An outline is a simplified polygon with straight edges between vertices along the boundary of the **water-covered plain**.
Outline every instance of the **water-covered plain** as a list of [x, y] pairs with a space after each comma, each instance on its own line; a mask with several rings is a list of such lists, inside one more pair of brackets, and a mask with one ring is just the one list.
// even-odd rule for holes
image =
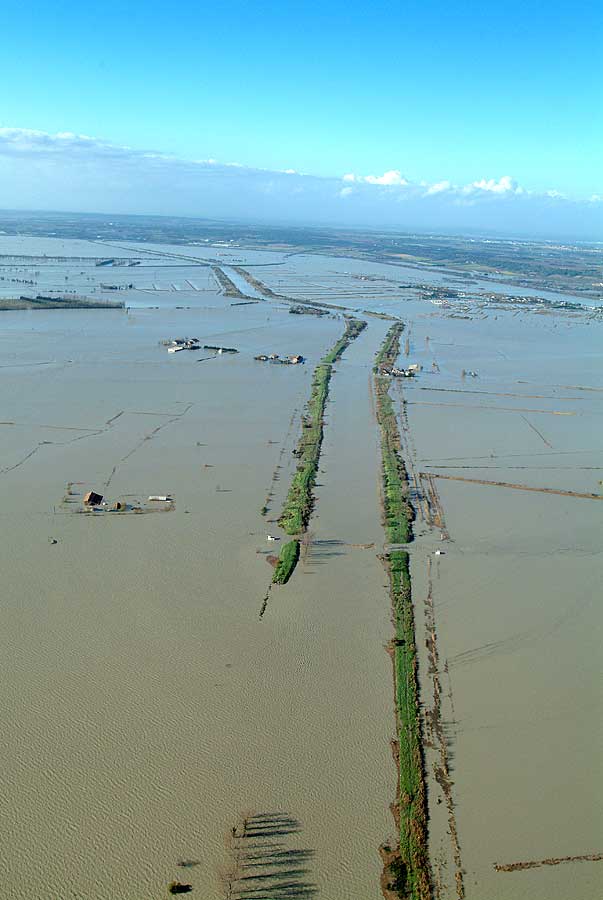
[[[265, 613], [259, 616], [272, 570], [266, 558], [288, 481], [313, 368], [344, 329], [339, 311], [323, 317], [290, 315], [286, 302], [267, 298], [245, 305], [223, 294], [210, 265], [219, 265], [256, 301], [260, 295], [229, 267], [239, 264], [279, 295], [400, 316], [407, 324], [407, 360], [423, 364], [421, 376], [395, 387], [418, 510], [412, 567], [419, 647], [435, 627], [442, 727], [452, 782], [450, 807], [434, 774], [441, 752], [436, 737], [426, 751], [430, 791], [432, 864], [437, 898], [455, 898], [460, 869], [469, 900], [593, 900], [600, 862], [575, 862], [504, 873], [493, 866], [600, 852], [601, 813], [593, 798], [600, 768], [601, 501], [569, 495], [600, 493], [603, 397], [600, 319], [591, 313], [481, 307], [469, 312], [427, 303], [408, 284], [427, 281], [424, 272], [352, 259], [196, 246], [134, 245], [3, 237], [0, 241], [0, 295], [63, 293], [123, 300], [128, 309], [0, 312], [0, 468], [3, 532], [1, 793], [3, 897], [39, 900], [162, 897], [171, 879], [188, 880], [205, 900], [225, 897], [220, 877], [229, 863], [228, 834], [246, 812], [299, 822], [279, 834], [291, 896], [359, 900], [380, 897], [378, 844], [393, 836], [394, 767], [389, 744], [394, 732], [391, 663], [383, 648], [391, 635], [379, 502], [379, 452], [371, 389], [371, 364], [389, 323], [376, 317], [338, 363], [328, 405], [315, 513], [302, 563], [288, 585], [271, 591]], [[170, 495], [175, 508], [151, 514], [80, 513], [82, 495], [87, 489], [148, 510], [148, 495]], [[178, 335], [239, 349], [234, 356], [203, 351], [168, 354], [161, 341]], [[449, 541], [429, 522], [420, 495], [430, 477], [438, 492]], [[433, 662], [424, 649], [420, 662], [424, 709], [434, 708]], [[254, 355], [303, 353], [304, 367], [259, 364]], [[449, 809], [453, 809], [461, 863], [451, 847]], [[521, 491], [522, 486], [559, 489], [568, 495]], [[438, 474], [518, 487], [440, 479]], [[96, 266], [111, 257], [124, 265]]]

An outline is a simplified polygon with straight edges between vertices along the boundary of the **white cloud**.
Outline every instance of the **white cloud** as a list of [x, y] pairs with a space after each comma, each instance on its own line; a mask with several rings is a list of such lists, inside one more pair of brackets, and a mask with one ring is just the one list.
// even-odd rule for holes
[[390, 170], [379, 176], [372, 175], [362, 176], [351, 173], [343, 176], [343, 180], [358, 183], [365, 183], [374, 185], [393, 186], [405, 186], [410, 183], [404, 178], [399, 170]]
[[448, 180], [443, 180], [432, 185], [428, 187], [426, 192], [425, 192], [427, 196], [441, 193], [449, 191], [453, 188], [451, 184]]
[[493, 179], [483, 179], [474, 182], [464, 188], [465, 192], [469, 193], [473, 191], [482, 191], [500, 195], [509, 194], [520, 194], [524, 192], [523, 190], [511, 176], [505, 175], [497, 180]]
[[343, 181], [360, 185], [381, 186], [400, 189], [398, 200], [410, 196], [432, 197], [436, 195], [449, 195], [469, 203], [482, 197], [497, 197], [520, 195], [527, 192], [510, 176], [506, 175], [496, 179], [492, 178], [488, 179], [484, 178], [463, 186], [456, 185], [448, 180], [443, 180], [430, 184], [424, 181], [418, 182], [412, 182], [403, 176], [399, 170], [388, 170], [381, 176], [369, 175], [365, 176], [351, 173], [343, 176]]
[[269, 221], [309, 222], [383, 226], [467, 228], [476, 227], [529, 231], [531, 220], [536, 230], [549, 229], [568, 234], [600, 234], [602, 194], [593, 194], [589, 201], [573, 201], [554, 190], [538, 193], [522, 188], [509, 174], [498, 178], [481, 178], [464, 185], [447, 180], [411, 181], [395, 168], [378, 175], [346, 174], [342, 177], [319, 177], [298, 172], [292, 168], [274, 171], [208, 159], [184, 159], [163, 153], [131, 148], [87, 135], [65, 132], [51, 134], [40, 130], [0, 127], [0, 207], [98, 212], [237, 217]]
[[70, 132], [61, 132], [53, 134], [37, 130], [29, 129], [0, 127], [0, 156], [26, 157], [71, 160], [92, 163], [102, 160], [120, 160], [124, 162], [150, 162], [192, 167], [196, 166], [224, 168], [245, 168], [235, 162], [221, 163], [214, 159], [183, 160], [172, 155], [151, 151], [138, 150], [124, 145], [117, 144], [94, 137]]
[[100, 155], [115, 157], [127, 155], [133, 152], [129, 147], [117, 145], [88, 136], [67, 132], [52, 134], [38, 130], [5, 127], [0, 129], [0, 152], [4, 155], [37, 155], [46, 156], [55, 154], [66, 155], [72, 155], [80, 152], [87, 153], [93, 152]]
[[[101, 162], [119, 164], [129, 170], [135, 167], [152, 166], [154, 173], [163, 168], [184, 177], [188, 173], [220, 173], [231, 178], [238, 171], [242, 177], [264, 181], [263, 190], [267, 187], [266, 180], [273, 179], [282, 187], [286, 179], [291, 189], [299, 190], [302, 184], [337, 182], [337, 179], [323, 178], [303, 174], [290, 167], [279, 172], [243, 166], [237, 162], [222, 163], [213, 158], [188, 160], [157, 152], [138, 150], [90, 136], [71, 132], [48, 133], [41, 130], [5, 127], [0, 129], [0, 156], [19, 158], [43, 159], [71, 161], [90, 168]], [[366, 190], [379, 187], [402, 192], [397, 198], [441, 195], [462, 198], [469, 202], [480, 197], [508, 196], [526, 193], [511, 176], [478, 180], [460, 187], [445, 179], [432, 184], [410, 182], [398, 169], [390, 169], [381, 175], [348, 173], [343, 176], [344, 185]], [[552, 191], [547, 193], [551, 198], [562, 199], [558, 192]], [[341, 198], [350, 196], [350, 191], [338, 191]]]
[[371, 176], [373, 175], [366, 176], [365, 181], [371, 184], [393, 186], [406, 186], [409, 182], [401, 174], [401, 172], [397, 170], [391, 170], [386, 172], [381, 176]]

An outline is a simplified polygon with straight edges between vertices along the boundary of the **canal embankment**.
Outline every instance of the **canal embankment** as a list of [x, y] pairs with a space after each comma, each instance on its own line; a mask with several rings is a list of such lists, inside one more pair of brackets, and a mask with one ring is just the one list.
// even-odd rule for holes
[[310, 398], [302, 418], [302, 430], [297, 448], [293, 451], [298, 460], [297, 468], [292, 480], [278, 523], [288, 535], [294, 536], [294, 540], [283, 546], [273, 577], [273, 583], [283, 583], [290, 578], [299, 558], [299, 543], [302, 535], [307, 529], [314, 505], [314, 490], [324, 432], [324, 416], [334, 364], [339, 360], [346, 349], [366, 327], [366, 322], [349, 317], [346, 321], [344, 333], [318, 364], [313, 375]]
[[[392, 748], [398, 771], [398, 787], [392, 810], [398, 829], [398, 845], [383, 844], [381, 853], [384, 866], [381, 882], [384, 898], [410, 898], [414, 900], [429, 900], [431, 895], [430, 874], [427, 844], [427, 802], [421, 727], [417, 656], [411, 583], [408, 552], [404, 549], [393, 549], [383, 557], [389, 580], [394, 630], [390, 651], [393, 663], [396, 728], [397, 735]], [[384, 368], [394, 363], [400, 351], [401, 323], [396, 323], [388, 332], [375, 361], [374, 380], [377, 419], [380, 431], [382, 458], [382, 495], [383, 523], [388, 545], [406, 544], [412, 539], [412, 524], [414, 513], [410, 499], [409, 480], [401, 454], [400, 432], [389, 392], [390, 378], [383, 373]]]

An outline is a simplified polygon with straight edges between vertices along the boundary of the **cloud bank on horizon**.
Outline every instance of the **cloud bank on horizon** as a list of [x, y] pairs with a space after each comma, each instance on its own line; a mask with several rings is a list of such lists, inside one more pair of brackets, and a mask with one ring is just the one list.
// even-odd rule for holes
[[157, 152], [141, 151], [93, 137], [66, 132], [53, 134], [38, 130], [0, 127], [0, 208], [92, 212], [177, 215], [309, 224], [413, 228], [435, 230], [481, 230], [501, 233], [599, 240], [603, 238], [603, 194], [577, 199], [568, 198], [554, 189], [538, 194], [518, 184], [510, 175], [478, 179], [460, 186], [446, 179], [432, 183], [410, 180], [395, 168], [380, 175], [348, 173], [340, 177], [319, 177], [289, 169], [279, 172], [212, 160], [188, 160]]

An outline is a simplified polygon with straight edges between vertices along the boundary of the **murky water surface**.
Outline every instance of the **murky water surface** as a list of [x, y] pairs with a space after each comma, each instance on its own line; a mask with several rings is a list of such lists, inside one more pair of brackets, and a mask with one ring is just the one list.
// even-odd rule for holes
[[[600, 603], [603, 562], [600, 545], [603, 501], [435, 478], [451, 540], [437, 544], [438, 532], [418, 523], [419, 537], [412, 552], [412, 573], [419, 632], [429, 626], [428, 607], [433, 604], [442, 692], [442, 719], [449, 746], [454, 801], [466, 895], [470, 900], [557, 900], [596, 897], [601, 880], [600, 862], [579, 862], [500, 873], [493, 866], [597, 853], [603, 821], [594, 786], [601, 781]], [[410, 455], [415, 472], [602, 496], [603, 465], [603, 378], [600, 325], [527, 315], [519, 327], [514, 317], [458, 322], [417, 316], [413, 321], [410, 354], [423, 364], [425, 375], [403, 388], [409, 426]], [[447, 806], [435, 780], [430, 793], [432, 820], [432, 856], [441, 880], [440, 897], [455, 897]], [[438, 764], [438, 753], [427, 751], [428, 764]], [[461, 377], [462, 369], [477, 371], [478, 377]], [[425, 696], [428, 660], [424, 657]], [[443, 547], [445, 556], [432, 555]]]
[[[410, 429], [405, 440], [412, 471], [598, 494], [603, 473], [601, 323], [587, 313], [546, 315], [486, 309], [470, 319], [457, 320], [399, 286], [425, 274], [367, 262], [228, 249], [1, 238], [1, 295], [53, 291], [124, 300], [130, 310], [0, 312], [0, 408], [3, 539], [1, 772], [3, 897], [41, 900], [163, 897], [172, 878], [190, 882], [205, 900], [224, 898], [218, 872], [230, 861], [223, 840], [244, 810], [299, 821], [278, 836], [288, 874], [246, 895], [378, 899], [378, 844], [393, 835], [394, 772], [389, 747], [393, 729], [391, 667], [383, 646], [390, 636], [389, 605], [379, 553], [378, 445], [370, 392], [371, 363], [389, 323], [376, 319], [346, 353], [332, 381], [311, 537], [303, 563], [288, 586], [271, 591], [263, 618], [259, 614], [271, 575], [267, 534], [280, 535], [276, 519], [295, 462], [292, 456], [314, 365], [344, 329], [341, 318], [296, 316], [270, 300], [239, 307], [222, 294], [208, 263], [242, 264], [279, 294], [398, 314], [408, 322], [409, 360], [423, 364], [422, 376], [402, 386]], [[492, 865], [597, 852], [602, 821], [595, 798], [600, 762], [601, 501], [435, 478], [451, 540], [443, 543], [419, 516], [412, 560], [419, 644], [422, 648], [429, 598], [435, 619], [456, 816], [467, 897], [471, 900], [593, 900], [601, 863], [576, 863], [498, 874]], [[440, 898], [456, 897], [446, 809], [435, 781], [430, 785], [432, 851]], [[151, 493], [175, 497], [173, 511], [79, 514], [87, 489], [148, 510]], [[161, 341], [178, 335], [239, 349], [233, 356], [202, 351], [168, 354]], [[273, 352], [307, 356], [306, 366], [274, 366], [253, 361], [254, 354]], [[431, 704], [428, 660], [421, 659], [425, 706]], [[108, 258], [141, 265], [95, 266]]]

